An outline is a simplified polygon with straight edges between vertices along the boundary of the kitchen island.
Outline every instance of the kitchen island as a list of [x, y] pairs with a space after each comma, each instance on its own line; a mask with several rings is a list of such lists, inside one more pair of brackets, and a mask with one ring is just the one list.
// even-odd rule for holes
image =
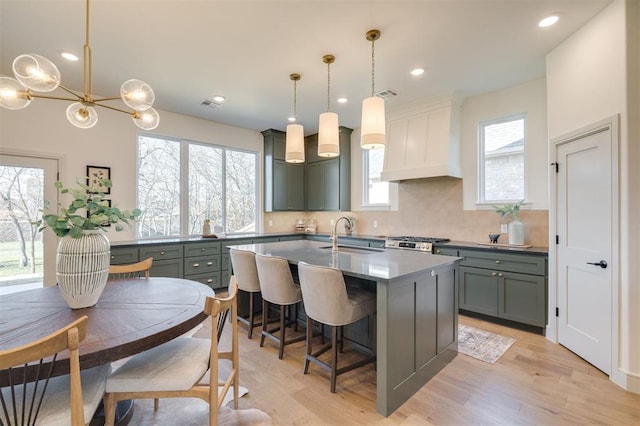
[[332, 252], [331, 245], [322, 242], [299, 240], [282, 242], [228, 246], [257, 253], [285, 257], [294, 268], [301, 261], [311, 264], [334, 267], [342, 271], [348, 284], [352, 283], [376, 291], [377, 309], [375, 317], [375, 337], [372, 346], [377, 358], [377, 411], [384, 416], [389, 416], [457, 355], [458, 301], [457, 289], [458, 263], [460, 258], [394, 249], [375, 249], [363, 247], [340, 247], [338, 252]]

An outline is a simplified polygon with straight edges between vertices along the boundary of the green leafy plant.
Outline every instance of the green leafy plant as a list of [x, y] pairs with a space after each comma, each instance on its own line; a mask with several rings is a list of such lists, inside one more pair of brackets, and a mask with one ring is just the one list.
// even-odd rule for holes
[[[44, 209], [42, 209], [42, 219], [35, 223], [41, 231], [48, 227], [60, 237], [67, 235], [76, 238], [80, 238], [85, 230], [100, 230], [105, 231], [104, 226], [111, 224], [115, 225], [115, 230], [119, 232], [124, 229], [123, 224], [127, 224], [131, 221], [136, 221], [142, 212], [137, 208], [130, 211], [121, 210], [117, 207], [112, 207], [103, 192], [89, 193], [90, 187], [76, 178], [77, 188], [66, 188], [60, 180], [54, 184], [61, 195], [69, 194], [72, 199], [67, 208], [58, 203], [59, 209], [58, 213], [50, 211], [49, 202], [45, 201]], [[111, 188], [112, 184], [111, 179], [100, 179], [100, 187]]]
[[497, 205], [492, 205], [495, 212], [500, 214], [503, 219], [508, 219], [509, 216], [513, 216], [514, 220], [518, 219], [520, 207], [525, 204], [523, 199], [517, 202], [509, 204], [505, 204], [501, 206]]

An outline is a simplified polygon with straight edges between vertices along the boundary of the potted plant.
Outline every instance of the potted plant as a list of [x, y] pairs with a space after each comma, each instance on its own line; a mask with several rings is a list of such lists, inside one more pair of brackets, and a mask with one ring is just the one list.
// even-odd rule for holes
[[[40, 232], [48, 227], [61, 238], [57, 247], [56, 270], [57, 283], [67, 304], [74, 309], [89, 307], [95, 305], [103, 290], [107, 280], [110, 261], [110, 244], [104, 233], [106, 226], [114, 225], [116, 232], [124, 229], [123, 225], [135, 220], [142, 214], [138, 208], [128, 212], [111, 205], [103, 192], [90, 193], [90, 187], [76, 179], [77, 188], [66, 188], [59, 180], [54, 184], [61, 196], [70, 194], [71, 200], [67, 208], [58, 203], [58, 212], [51, 211], [47, 201], [42, 211], [42, 219], [36, 222]], [[99, 183], [101, 188], [112, 188], [112, 182], [108, 179], [102, 179]]]
[[508, 226], [509, 245], [524, 245], [524, 224], [519, 219], [519, 211], [521, 206], [525, 204], [524, 199], [523, 199], [515, 203], [505, 204], [500, 206], [496, 205], [492, 206], [495, 212], [500, 214], [502, 219], [507, 220], [511, 215], [513, 219]]

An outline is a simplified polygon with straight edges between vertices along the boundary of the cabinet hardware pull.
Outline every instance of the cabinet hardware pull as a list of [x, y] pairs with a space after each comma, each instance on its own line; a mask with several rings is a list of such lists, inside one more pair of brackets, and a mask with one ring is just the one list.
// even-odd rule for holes
[[162, 251], [161, 250], [160, 255], [164, 255], [165, 253], [166, 252]]
[[213, 282], [213, 280], [212, 279], [208, 279], [207, 282], [208, 284], [209, 282], [209, 284]]
[[498, 273], [494, 272], [493, 271], [492, 276], [496, 276], [497, 274]]
[[495, 262], [496, 264], [500, 264], [500, 260], [496, 260]]
[[198, 267], [201, 265], [199, 263], [195, 263], [194, 262], [193, 267]]
[[114, 257], [112, 254], [111, 259], [115, 259], [115, 255]]
[[503, 277], [503, 274], [501, 273], [498, 274], [499, 277]]
[[207, 266], [212, 266], [213, 264], [213, 262], [207, 262]]
[[201, 248], [201, 252], [204, 252], [206, 249], [205, 248]]

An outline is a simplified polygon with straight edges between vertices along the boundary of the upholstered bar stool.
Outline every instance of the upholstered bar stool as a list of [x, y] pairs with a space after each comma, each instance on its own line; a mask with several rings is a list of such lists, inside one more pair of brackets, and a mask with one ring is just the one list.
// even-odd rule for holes
[[[340, 270], [334, 268], [311, 265], [304, 262], [298, 262], [298, 273], [302, 292], [305, 311], [307, 316], [306, 347], [304, 374], [307, 374], [310, 361], [331, 372], [331, 392], [336, 393], [336, 380], [337, 376], [375, 361], [375, 356], [368, 356], [343, 367], [338, 368], [338, 343], [342, 346], [342, 327], [375, 313], [376, 309], [376, 297], [375, 293], [354, 289], [347, 289], [343, 274]], [[324, 345], [314, 353], [312, 346], [312, 330], [313, 320], [331, 326], [331, 343]], [[331, 348], [331, 365], [317, 358]], [[340, 331], [340, 342], [338, 342], [338, 331]]]
[[260, 323], [254, 324], [255, 317], [254, 312], [254, 294], [261, 292], [260, 282], [258, 276], [255, 260], [255, 253], [249, 251], [230, 248], [230, 255], [233, 271], [239, 291], [243, 291], [249, 293], [249, 313], [248, 318], [238, 316], [238, 320], [248, 326], [248, 338], [251, 339], [254, 327], [261, 325]]
[[[262, 328], [260, 346], [264, 345], [265, 336], [279, 344], [279, 359], [283, 359], [284, 346], [306, 339], [304, 335], [286, 340], [286, 329], [288, 325], [294, 324], [297, 331], [297, 306], [302, 300], [302, 295], [300, 287], [294, 283], [288, 261], [281, 257], [256, 254], [255, 258], [261, 289], [263, 301], [262, 312]], [[269, 304], [279, 306], [280, 319], [278, 325], [270, 330], [268, 320]], [[287, 310], [289, 313], [287, 322]]]

